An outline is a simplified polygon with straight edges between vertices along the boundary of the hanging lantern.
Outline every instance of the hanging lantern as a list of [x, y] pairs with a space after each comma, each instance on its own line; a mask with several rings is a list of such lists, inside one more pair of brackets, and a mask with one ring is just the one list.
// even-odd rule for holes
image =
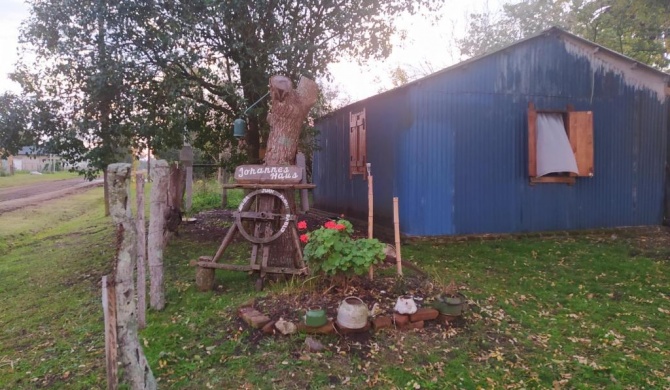
[[242, 138], [245, 136], [246, 128], [246, 123], [243, 119], [239, 118], [234, 121], [234, 130], [233, 134], [235, 138]]

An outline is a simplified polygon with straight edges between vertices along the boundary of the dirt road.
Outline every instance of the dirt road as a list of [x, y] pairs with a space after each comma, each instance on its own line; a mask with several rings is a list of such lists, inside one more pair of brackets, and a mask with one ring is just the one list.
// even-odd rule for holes
[[45, 182], [32, 184], [23, 186], [0, 189], [0, 214], [28, 206], [40, 203], [98, 186], [102, 186], [103, 183], [101, 179], [92, 182], [86, 181], [82, 178], [71, 179]]

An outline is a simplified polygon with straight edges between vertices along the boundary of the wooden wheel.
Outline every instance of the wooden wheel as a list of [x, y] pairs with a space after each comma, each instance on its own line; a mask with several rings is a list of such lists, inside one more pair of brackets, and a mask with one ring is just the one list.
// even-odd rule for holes
[[[289, 204], [285, 196], [276, 190], [268, 189], [261, 189], [249, 193], [241, 202], [235, 215], [235, 223], [241, 235], [249, 241], [258, 244], [265, 244], [273, 241], [280, 237], [287, 229], [291, 221], [295, 220], [295, 215], [291, 214]], [[280, 213], [264, 211], [250, 211], [251, 206], [255, 204], [257, 208], [261, 196], [273, 196], [277, 198], [281, 201], [281, 209]], [[271, 234], [263, 237], [258, 237], [248, 233], [245, 229], [243, 222], [245, 220], [251, 220], [257, 223], [267, 223], [267, 226], [272, 226]]]

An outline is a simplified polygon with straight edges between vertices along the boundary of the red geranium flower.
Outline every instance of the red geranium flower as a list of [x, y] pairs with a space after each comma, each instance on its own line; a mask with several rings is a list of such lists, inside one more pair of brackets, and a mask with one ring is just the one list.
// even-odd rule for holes
[[337, 225], [334, 221], [330, 220], [324, 224], [324, 226], [325, 228], [330, 229], [335, 229]]
[[307, 225], [306, 221], [299, 221], [297, 225], [297, 227], [300, 231], [301, 230], [307, 229]]
[[302, 234], [300, 237], [301, 242], [306, 243], [307, 243], [309, 239], [309, 235], [307, 234]]
[[341, 231], [347, 228], [346, 227], [346, 226], [342, 224], [336, 224], [333, 228], [339, 231]]

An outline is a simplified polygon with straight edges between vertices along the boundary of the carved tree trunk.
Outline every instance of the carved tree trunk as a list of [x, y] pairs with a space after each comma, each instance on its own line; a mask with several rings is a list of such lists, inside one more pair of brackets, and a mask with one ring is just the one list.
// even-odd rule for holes
[[136, 296], [133, 277], [136, 263], [137, 250], [136, 243], [136, 226], [131, 214], [129, 200], [129, 180], [131, 173], [131, 164], [112, 164], [107, 168], [110, 198], [110, 209], [113, 220], [117, 227], [117, 248], [115, 270], [117, 317], [117, 335], [121, 361], [126, 380], [132, 389], [156, 389], [156, 381], [144, 355], [138, 337], [138, 328], [136, 315], [137, 309], [135, 301]]
[[[265, 156], [265, 165], [291, 165], [295, 163], [300, 134], [304, 122], [312, 105], [316, 102], [318, 95], [318, 86], [314, 81], [304, 77], [301, 78], [295, 90], [289, 78], [282, 76], [273, 76], [270, 80], [270, 94], [272, 102], [272, 106], [267, 118], [271, 128], [267, 144], [267, 150]], [[292, 267], [296, 256], [290, 234], [284, 234], [274, 242], [271, 257], [268, 262], [269, 266]], [[268, 197], [261, 200], [261, 210], [275, 210], [279, 205], [275, 203], [276, 197]], [[284, 191], [284, 194], [289, 202], [292, 213], [296, 212], [295, 198], [294, 191]]]
[[294, 164], [297, 151], [299, 138], [302, 126], [312, 105], [316, 102], [318, 95], [318, 87], [316, 83], [308, 78], [302, 77], [295, 90], [289, 78], [282, 76], [273, 76], [270, 80], [270, 88], [272, 104], [267, 120], [271, 128], [267, 144], [267, 150], [265, 156], [266, 165]]
[[151, 174], [153, 184], [150, 197], [150, 216], [148, 240], [148, 259], [150, 275], [150, 307], [155, 310], [162, 310], [165, 305], [165, 298], [163, 276], [163, 251], [165, 243], [165, 219], [167, 210], [168, 192], [167, 188], [168, 184], [168, 165], [166, 161], [162, 160], [157, 160], [154, 164], [154, 168]]

